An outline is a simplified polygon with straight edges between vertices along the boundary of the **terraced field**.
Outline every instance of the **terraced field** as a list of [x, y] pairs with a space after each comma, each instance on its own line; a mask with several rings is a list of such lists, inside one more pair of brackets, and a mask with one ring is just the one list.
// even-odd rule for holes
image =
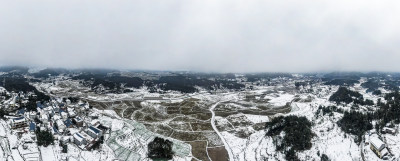
[[[153, 101], [129, 100], [109, 102], [89, 102], [94, 107], [100, 109], [112, 109], [120, 116], [127, 119], [134, 120], [144, 125], [149, 130], [155, 133], [182, 141], [191, 145], [194, 160], [216, 160], [221, 161], [228, 160], [228, 153], [220, 137], [213, 128], [211, 124], [211, 120], [212, 114], [209, 108], [214, 102], [189, 97], [180, 101], [172, 102], [166, 100], [158, 101]], [[219, 104], [213, 110], [217, 119], [215, 122], [216, 127], [219, 132], [226, 131], [233, 134], [238, 137], [245, 138], [249, 136], [256, 130], [262, 130], [264, 127], [264, 123], [255, 123], [245, 117], [248, 115], [272, 115], [278, 113], [285, 113], [290, 111], [290, 103], [281, 107], [274, 107], [268, 104], [268, 100], [255, 99], [261, 96], [248, 96], [238, 101], [226, 101]], [[252, 130], [248, 129], [251, 126]]]

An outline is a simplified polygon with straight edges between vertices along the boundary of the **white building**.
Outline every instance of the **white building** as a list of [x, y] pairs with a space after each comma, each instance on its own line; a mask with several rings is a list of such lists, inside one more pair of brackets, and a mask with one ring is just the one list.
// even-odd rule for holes
[[65, 112], [61, 112], [61, 116], [63, 119], [67, 119], [68, 118], [68, 114]]
[[56, 121], [58, 128], [59, 131], [61, 132], [65, 130], [66, 128], [66, 124], [65, 126], [64, 122], [60, 119]]
[[26, 117], [21, 117], [17, 118], [11, 119], [11, 124], [12, 128], [19, 128], [27, 126], [27, 122], [25, 118]]
[[31, 111], [30, 113], [29, 111], [29, 118], [33, 120], [33, 119], [37, 118], [37, 113], [35, 111]]
[[371, 136], [370, 139], [370, 149], [380, 158], [381, 158], [388, 154], [388, 151], [387, 151], [385, 143], [378, 138], [374, 136]]
[[79, 146], [84, 145], [88, 144], [87, 143], [86, 139], [81, 135], [83, 134], [77, 133], [76, 133], [73, 135], [74, 143]]
[[68, 110], [68, 113], [69, 117], [75, 117], [76, 115], [77, 114], [73, 111], [75, 110]]
[[49, 123], [48, 122], [48, 115], [45, 113], [43, 113], [42, 115], [41, 113], [40, 120], [41, 121], [45, 124]]
[[100, 138], [102, 135], [102, 130], [99, 129], [95, 127], [91, 126], [89, 126], [89, 128], [87, 130], [88, 135], [89, 135], [95, 139]]

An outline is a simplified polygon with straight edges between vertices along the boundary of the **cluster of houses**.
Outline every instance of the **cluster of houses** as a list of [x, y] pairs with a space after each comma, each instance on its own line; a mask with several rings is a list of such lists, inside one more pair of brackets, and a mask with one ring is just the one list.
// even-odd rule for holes
[[70, 142], [75, 144], [82, 149], [89, 149], [102, 139], [103, 134], [108, 128], [100, 124], [98, 120], [98, 114], [96, 113], [90, 112], [89, 104], [85, 102], [71, 103], [71, 101], [63, 99], [51, 99], [50, 101], [45, 103], [37, 102], [37, 111], [28, 111], [24, 108], [21, 108], [8, 116], [11, 128], [18, 133], [31, 133], [32, 139], [36, 139], [35, 133], [38, 129], [50, 131], [56, 140], [57, 138], [61, 143], [65, 144]]
[[90, 149], [94, 144], [100, 140], [103, 135], [103, 130], [95, 126], [90, 126], [84, 131], [75, 133], [74, 135], [73, 133], [73, 141], [75, 144], [83, 149]]
[[[32, 97], [37, 97], [35, 93], [33, 92], [11, 92], [9, 93], [4, 90], [0, 89], [0, 93], [1, 93], [0, 99], [4, 100], [7, 100], [4, 103], [5, 108], [19, 108], [21, 104], [22, 106], [25, 105], [29, 102], [29, 98]], [[11, 99], [6, 99], [6, 96], [11, 97]]]

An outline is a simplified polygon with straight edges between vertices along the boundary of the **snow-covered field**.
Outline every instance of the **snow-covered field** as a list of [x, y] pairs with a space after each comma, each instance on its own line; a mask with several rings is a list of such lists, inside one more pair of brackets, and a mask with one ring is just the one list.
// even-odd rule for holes
[[[328, 101], [328, 97], [338, 89], [333, 87], [330, 91], [326, 89], [316, 94], [310, 96], [314, 98], [311, 102], [294, 102], [291, 104], [292, 110], [291, 112], [283, 115], [290, 115], [305, 116], [314, 123], [312, 130], [316, 135], [312, 140], [312, 149], [297, 153], [300, 160], [320, 160], [322, 154], [325, 154], [333, 160], [341, 161], [350, 160], [362, 160], [361, 155], [362, 146], [356, 144], [352, 135], [346, 134], [338, 127], [336, 123], [342, 116], [342, 114], [336, 113], [333, 117], [325, 116], [317, 118], [315, 117], [315, 113], [319, 105], [327, 106], [334, 105], [333, 103]], [[243, 161], [248, 160], [284, 160], [284, 154], [277, 152], [271, 138], [265, 136], [265, 130], [260, 130], [243, 139], [236, 136], [226, 131], [223, 132], [222, 135], [229, 145], [233, 152], [235, 160], [239, 160]], [[264, 98], [271, 100], [268, 102], [278, 106], [282, 106], [294, 99], [294, 95], [285, 93], [281, 94], [277, 94], [273, 96], [268, 95]], [[387, 134], [385, 136], [389, 143], [389, 147], [395, 152], [395, 156], [399, 155], [398, 151], [400, 151], [400, 137]], [[245, 115], [249, 120], [255, 123], [268, 122], [271, 118], [267, 116], [251, 115]], [[380, 160], [367, 146], [364, 147], [366, 160]], [[359, 92], [365, 94], [366, 98], [376, 101], [377, 100], [377, 96], [365, 93], [364, 89]], [[349, 109], [351, 105], [347, 105], [344, 109]], [[223, 117], [218, 120], [224, 121]]]
[[[177, 103], [179, 107], [184, 102], [190, 99], [195, 99], [206, 105], [206, 111], [213, 116], [202, 121], [212, 126], [204, 131], [216, 133], [215, 135], [203, 135], [203, 139], [208, 139], [207, 145], [213, 141], [218, 143], [225, 148], [230, 159], [240, 161], [253, 160], [257, 161], [270, 160], [285, 160], [285, 154], [276, 150], [272, 137], [267, 137], [263, 126], [276, 116], [287, 116], [291, 115], [304, 116], [313, 123], [312, 131], [315, 135], [312, 140], [312, 147], [308, 150], [297, 152], [298, 157], [302, 160], [320, 160], [323, 153], [334, 161], [361, 160], [363, 153], [366, 161], [381, 160], [369, 149], [369, 145], [356, 145], [355, 137], [342, 131], [337, 122], [343, 115], [336, 112], [331, 116], [322, 116], [316, 117], [315, 113], [320, 105], [325, 106], [336, 105], [327, 99], [337, 90], [339, 86], [329, 86], [321, 84], [317, 86], [306, 88], [313, 88], [313, 92], [294, 92], [293, 85], [289, 87], [282, 84], [274, 86], [256, 86], [254, 90], [244, 91], [214, 91], [215, 93], [208, 92], [202, 89], [198, 92], [187, 94], [177, 92], [151, 93], [145, 88], [135, 89], [131, 92], [120, 94], [100, 94], [90, 91], [77, 81], [61, 80], [56, 83], [34, 83], [35, 88], [48, 93], [77, 96], [87, 100], [101, 102], [113, 102], [108, 106], [114, 108], [113, 101], [140, 100], [140, 104], [145, 110], [154, 111], [165, 114], [167, 110], [163, 103]], [[9, 124], [2, 120], [0, 128], [0, 155], [4, 156], [0, 160], [27, 160], [31, 158], [40, 157], [44, 160], [54, 161], [63, 159], [74, 160], [112, 160], [116, 159], [125, 160], [149, 160], [146, 155], [148, 143], [156, 137], [162, 137], [173, 141], [174, 160], [196, 160], [192, 153], [192, 148], [188, 141], [184, 142], [173, 138], [174, 131], [168, 136], [163, 136], [157, 133], [158, 129], [152, 132], [143, 124], [161, 124], [174, 130], [168, 123], [178, 117], [170, 118], [159, 122], [128, 120], [135, 117], [125, 117], [124, 108], [119, 116], [114, 110], [102, 110], [92, 109], [101, 116], [97, 120], [102, 124], [111, 128], [111, 132], [105, 135], [105, 142], [99, 150], [87, 151], [83, 150], [72, 143], [68, 143], [68, 153], [61, 153], [61, 149], [57, 144], [46, 147], [38, 147], [30, 144], [27, 149], [23, 149], [16, 134], [10, 132]], [[386, 134], [382, 135], [395, 158], [400, 158], [400, 134]], [[361, 79], [361, 83], [356, 84], [349, 89], [359, 92], [367, 99], [377, 102], [379, 97], [367, 92], [360, 84], [366, 81]], [[197, 124], [196, 113], [190, 113], [186, 118], [174, 123], [184, 126], [186, 119]], [[353, 103], [345, 105], [337, 105], [343, 110], [350, 110]], [[285, 107], [289, 110], [283, 112], [267, 111], [271, 109], [278, 110]], [[178, 129], [182, 132], [194, 132], [191, 124], [189, 123], [190, 130]], [[373, 107], [360, 106], [360, 111], [366, 110]], [[150, 97], [159, 97], [161, 100], [145, 100]], [[226, 105], [220, 109], [217, 108], [217, 102]], [[179, 111], [170, 115], [179, 115], [183, 111]], [[248, 132], [240, 135], [241, 130]], [[382, 89], [383, 94], [389, 92]], [[260, 110], [252, 114], [253, 110]], [[245, 100], [248, 95], [250, 100]]]

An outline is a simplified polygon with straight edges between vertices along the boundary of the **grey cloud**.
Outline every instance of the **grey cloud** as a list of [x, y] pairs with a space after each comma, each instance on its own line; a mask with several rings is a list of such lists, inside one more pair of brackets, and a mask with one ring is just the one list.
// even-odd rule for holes
[[18, 1], [4, 0], [0, 6], [0, 65], [20, 65], [76, 68], [85, 67], [162, 70], [186, 70], [220, 72], [272, 72], [345, 71], [399, 71], [400, 67], [400, 15], [400, 1], [347, 0], [331, 1], [300, 1], [290, 0], [276, 1], [254, 0], [250, 1], [240, 0], [129, 0], [110, 1], [106, 0], [36, 1]]

